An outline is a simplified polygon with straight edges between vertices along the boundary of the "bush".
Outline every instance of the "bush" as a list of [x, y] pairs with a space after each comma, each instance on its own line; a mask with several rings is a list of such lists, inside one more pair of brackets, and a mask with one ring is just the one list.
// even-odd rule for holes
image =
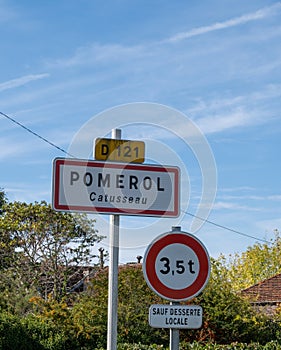
[[[163, 303], [160, 297], [156, 296], [148, 287], [145, 282], [142, 271], [138, 265], [123, 266], [119, 271], [118, 310], [118, 343], [123, 344], [137, 344], [141, 343], [142, 345], [161, 344], [168, 345], [169, 330], [154, 329], [149, 326], [148, 321], [148, 311], [151, 304]], [[86, 295], [81, 295], [79, 301], [74, 304], [72, 311], [73, 323], [76, 327], [78, 336], [90, 339], [98, 346], [102, 347], [106, 347], [107, 313], [108, 277], [106, 269], [96, 275], [91, 287], [89, 286]]]
[[[272, 340], [280, 340], [281, 330], [279, 321], [274, 322], [267, 318], [256, 314], [249, 303], [232, 290], [232, 286], [226, 279], [221, 268], [220, 264], [213, 262], [212, 275], [206, 289], [195, 299], [187, 303], [203, 306], [203, 327], [198, 330], [180, 330], [180, 339], [191, 343], [195, 341], [221, 344], [242, 343], [255, 343], [265, 344]], [[149, 306], [153, 304], [163, 304], [167, 303], [148, 288], [144, 280], [140, 265], [127, 265], [119, 269], [118, 314], [118, 344], [140, 344], [144, 345], [161, 344], [167, 347], [169, 343], [169, 329], [156, 329], [149, 326], [148, 321], [148, 314]], [[92, 290], [89, 286], [87, 295], [81, 295], [79, 301], [75, 303], [71, 313], [78, 337], [91, 340], [95, 346], [106, 347], [107, 309], [107, 270], [105, 269], [98, 274], [93, 281]]]
[[257, 343], [234, 343], [226, 345], [221, 345], [213, 343], [204, 344], [196, 342], [189, 344], [185, 343], [181, 344], [180, 350], [185, 350], [279, 350], [281, 349], [281, 345], [276, 341], [272, 341], [264, 345]]
[[0, 349], [3, 350], [43, 350], [44, 348], [39, 342], [34, 339], [30, 335], [27, 331], [26, 327], [22, 324], [19, 318], [3, 312], [0, 316]]
[[36, 316], [29, 315], [29, 316], [21, 319], [17, 316], [11, 315], [7, 313], [2, 313], [0, 316], [0, 350], [67, 350], [71, 349], [73, 350], [77, 349], [78, 350], [83, 349], [77, 344], [76, 339], [62, 331], [53, 324], [40, 321]]
[[222, 344], [230, 344], [234, 342], [243, 343], [259, 342], [263, 344], [271, 340], [277, 340], [277, 331], [276, 326], [280, 329], [277, 324], [273, 325], [272, 321], [267, 318], [256, 313], [248, 302], [233, 290], [231, 284], [227, 281], [220, 264], [213, 262], [212, 267], [212, 274], [207, 287], [192, 303], [199, 305], [203, 308], [203, 325], [201, 329], [197, 330], [193, 330], [181, 331], [181, 339], [191, 342], [196, 341], [212, 342]]
[[[161, 345], [151, 344], [153, 345], [145, 345], [140, 343], [136, 344], [130, 344], [127, 343], [123, 344], [118, 344], [117, 349], [118, 350], [164, 350], [168, 348], [165, 348]], [[101, 348], [100, 350], [102, 350]]]

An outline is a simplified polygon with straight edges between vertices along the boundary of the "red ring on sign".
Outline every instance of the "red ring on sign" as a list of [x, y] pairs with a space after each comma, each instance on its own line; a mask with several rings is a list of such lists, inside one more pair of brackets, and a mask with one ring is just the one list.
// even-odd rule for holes
[[[200, 241], [199, 241], [194, 237], [186, 233], [169, 233], [152, 244], [146, 256], [145, 263], [145, 272], [150, 285], [160, 296], [172, 300], [187, 300], [197, 295], [204, 287], [208, 280], [210, 269], [209, 257], [207, 251]], [[161, 282], [157, 275], [155, 267], [156, 260], [159, 253], [163, 248], [176, 243], [182, 244], [189, 247], [193, 250], [199, 261], [199, 272], [197, 277], [191, 285], [182, 289], [173, 289], [168, 287]]]

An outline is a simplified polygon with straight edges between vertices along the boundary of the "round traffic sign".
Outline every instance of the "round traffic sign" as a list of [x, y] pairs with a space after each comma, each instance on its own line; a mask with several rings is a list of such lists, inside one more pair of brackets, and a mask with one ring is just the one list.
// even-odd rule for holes
[[175, 232], [174, 230], [158, 237], [149, 245], [145, 253], [143, 264], [143, 270], [144, 276], [149, 287], [161, 297], [173, 301], [181, 301], [191, 299], [200, 293], [205, 287], [208, 281], [210, 273], [210, 259], [207, 251], [205, 247], [199, 239], [189, 233], [181, 231]]

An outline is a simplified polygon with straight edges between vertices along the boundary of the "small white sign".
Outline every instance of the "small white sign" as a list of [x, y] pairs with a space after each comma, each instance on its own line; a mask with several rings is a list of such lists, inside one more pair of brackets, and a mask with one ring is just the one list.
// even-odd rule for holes
[[155, 304], [150, 306], [149, 311], [149, 323], [151, 327], [158, 328], [164, 328], [187, 329], [199, 329], [202, 325], [202, 316], [203, 314], [202, 307], [197, 305], [167, 305]]

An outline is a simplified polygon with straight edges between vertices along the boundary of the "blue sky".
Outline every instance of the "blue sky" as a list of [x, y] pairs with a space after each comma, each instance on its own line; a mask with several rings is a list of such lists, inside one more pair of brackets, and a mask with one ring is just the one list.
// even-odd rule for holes
[[[160, 1], [133, 1], [129, 0], [107, 1], [18, 1], [0, 0], [1, 59], [0, 72], [0, 110], [53, 143], [66, 150], [70, 149], [77, 132], [95, 116], [120, 105], [142, 102], [164, 105], [183, 114], [199, 128], [209, 144], [215, 159], [217, 175], [216, 196], [208, 220], [260, 239], [271, 240], [274, 236], [273, 229], [280, 229], [281, 223], [280, 205], [281, 201], [279, 152], [281, 127], [281, 2], [275, 1]], [[1, 185], [7, 193], [9, 199], [29, 202], [45, 200], [51, 202], [52, 161], [56, 157], [65, 157], [63, 153], [28, 132], [1, 115], [0, 139]], [[146, 152], [147, 163], [155, 157], [153, 141], [159, 146], [158, 162], [171, 165], [172, 158], [164, 148], [174, 151], [188, 173], [189, 184], [182, 193], [183, 211], [196, 215], [202, 184], [200, 169], [193, 154], [174, 136], [155, 126], [133, 124], [140, 121], [132, 114], [131, 123], [122, 129], [123, 138], [144, 140], [148, 145]], [[120, 262], [135, 260], [137, 254], [143, 255], [145, 248], [157, 235], [169, 230], [172, 225], [181, 225], [186, 232], [191, 230], [193, 217], [183, 213], [179, 219], [150, 219], [139, 217], [122, 217]], [[211, 256], [240, 252], [255, 243], [254, 239], [205, 223], [195, 233], [207, 247]], [[97, 216], [97, 227], [101, 234], [108, 235], [108, 217]], [[94, 119], [91, 132], [94, 138], [106, 136], [99, 134], [102, 123], [96, 124]], [[188, 141], [188, 124], [180, 126]], [[82, 157], [87, 157], [92, 146], [89, 142]]]

